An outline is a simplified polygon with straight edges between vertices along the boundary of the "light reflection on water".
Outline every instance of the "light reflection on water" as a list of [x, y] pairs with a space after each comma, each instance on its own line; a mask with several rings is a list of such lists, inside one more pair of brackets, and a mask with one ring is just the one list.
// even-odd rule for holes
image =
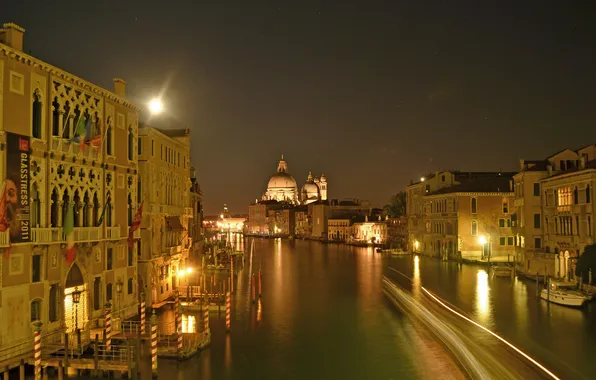
[[488, 275], [486, 270], [481, 269], [477, 272], [476, 295], [476, 305], [477, 315], [479, 322], [485, 325], [490, 315], [489, 300], [489, 296]]
[[[247, 254], [245, 270], [238, 262], [236, 292], [232, 298], [232, 332], [226, 334], [224, 317], [211, 313], [212, 346], [187, 362], [160, 361], [160, 378], [174, 377], [210, 379], [250, 379], [282, 378], [286, 379], [329, 378], [413, 379], [433, 376], [428, 370], [429, 361], [439, 363], [445, 352], [426, 334], [385, 300], [381, 290], [381, 277], [386, 266], [391, 265], [482, 323], [482, 318], [498, 332], [546, 364], [562, 362], [556, 368], [576, 367], [581, 374], [596, 372], [596, 362], [587, 358], [586, 352], [596, 352], [596, 327], [593, 309], [581, 311], [552, 306], [548, 308], [535, 297], [533, 282], [487, 277], [485, 268], [472, 265], [459, 266], [423, 257], [391, 258], [368, 249], [301, 241], [256, 239], [253, 271], [257, 273], [260, 262], [263, 270], [263, 298], [255, 304], [250, 301], [249, 258]], [[243, 244], [250, 250], [250, 239]]]

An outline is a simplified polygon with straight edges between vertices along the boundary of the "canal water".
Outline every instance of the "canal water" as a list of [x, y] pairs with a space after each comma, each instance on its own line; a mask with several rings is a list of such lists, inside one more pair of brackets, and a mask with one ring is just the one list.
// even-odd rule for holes
[[[422, 286], [477, 322], [498, 333], [563, 378], [594, 378], [596, 363], [592, 358], [596, 348], [596, 311], [593, 305], [582, 311], [546, 304], [535, 297], [536, 288], [532, 282], [506, 278], [489, 278], [482, 267], [441, 262], [430, 258], [390, 257], [376, 253], [371, 249], [293, 240], [255, 239], [252, 265], [247, 253], [244, 268], [239, 267], [236, 291], [232, 299], [232, 331], [226, 334], [224, 315], [211, 314], [212, 345], [207, 349], [186, 362], [159, 360], [159, 376], [168, 380], [197, 378], [204, 379], [371, 379], [466, 378], [459, 361], [427, 327], [395, 305], [383, 294], [383, 275], [387, 276], [416, 299], [428, 298], [419, 290]], [[469, 353], [478, 353], [507, 365], [513, 354], [491, 337], [483, 337], [496, 347], [494, 351], [471, 343]], [[260, 266], [263, 274], [263, 292], [260, 304], [252, 304], [250, 297], [249, 273], [258, 271]], [[459, 329], [473, 329], [468, 325], [459, 325]], [[451, 315], [447, 322], [459, 323]], [[166, 311], [160, 318], [172, 318]], [[184, 318], [192, 322], [193, 315]]]

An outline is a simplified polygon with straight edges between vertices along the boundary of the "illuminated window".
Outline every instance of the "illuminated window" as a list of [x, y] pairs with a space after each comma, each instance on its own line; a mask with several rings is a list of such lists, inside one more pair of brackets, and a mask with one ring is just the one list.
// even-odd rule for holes
[[560, 211], [568, 211], [573, 201], [573, 192], [571, 188], [572, 187], [562, 187], [564, 188], [559, 188], [557, 192], [557, 199], [558, 203], [557, 203]]

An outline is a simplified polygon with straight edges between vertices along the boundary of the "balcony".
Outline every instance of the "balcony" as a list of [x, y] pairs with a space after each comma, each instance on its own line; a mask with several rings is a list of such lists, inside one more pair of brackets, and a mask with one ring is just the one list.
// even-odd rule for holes
[[52, 135], [51, 140], [51, 148], [52, 152], [62, 153], [83, 158], [88, 158], [94, 160], [99, 159], [101, 150], [87, 145], [84, 146], [81, 152], [79, 143], [74, 142], [74, 143], [69, 142], [69, 140], [60, 138]]
[[0, 232], [0, 247], [8, 247], [9, 245], [9, 234], [10, 230], [8, 228], [6, 231], [2, 232]]
[[112, 227], [106, 227], [105, 234], [106, 232], [106, 239], [109, 240], [119, 240], [121, 237], [121, 227], [119, 226], [116, 226]]
[[32, 240], [31, 240], [33, 244], [50, 244], [54, 242], [58, 242], [62, 241], [62, 228], [32, 228]]

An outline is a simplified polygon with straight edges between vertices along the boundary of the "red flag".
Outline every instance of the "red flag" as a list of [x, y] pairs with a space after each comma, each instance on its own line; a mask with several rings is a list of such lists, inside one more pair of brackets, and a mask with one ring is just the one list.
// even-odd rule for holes
[[141, 223], [143, 206], [143, 201], [140, 206], [130, 227], [128, 239], [129, 249], [132, 251], [134, 248], [134, 232], [139, 228]]
[[[0, 232], [6, 232], [9, 226], [7, 218], [7, 214], [6, 209], [7, 211], [6, 198], [6, 185], [5, 183], [0, 200]], [[11, 245], [10, 240], [10, 236], [8, 233], [9, 245], [5, 251], [5, 257], [8, 258], [10, 253]]]

